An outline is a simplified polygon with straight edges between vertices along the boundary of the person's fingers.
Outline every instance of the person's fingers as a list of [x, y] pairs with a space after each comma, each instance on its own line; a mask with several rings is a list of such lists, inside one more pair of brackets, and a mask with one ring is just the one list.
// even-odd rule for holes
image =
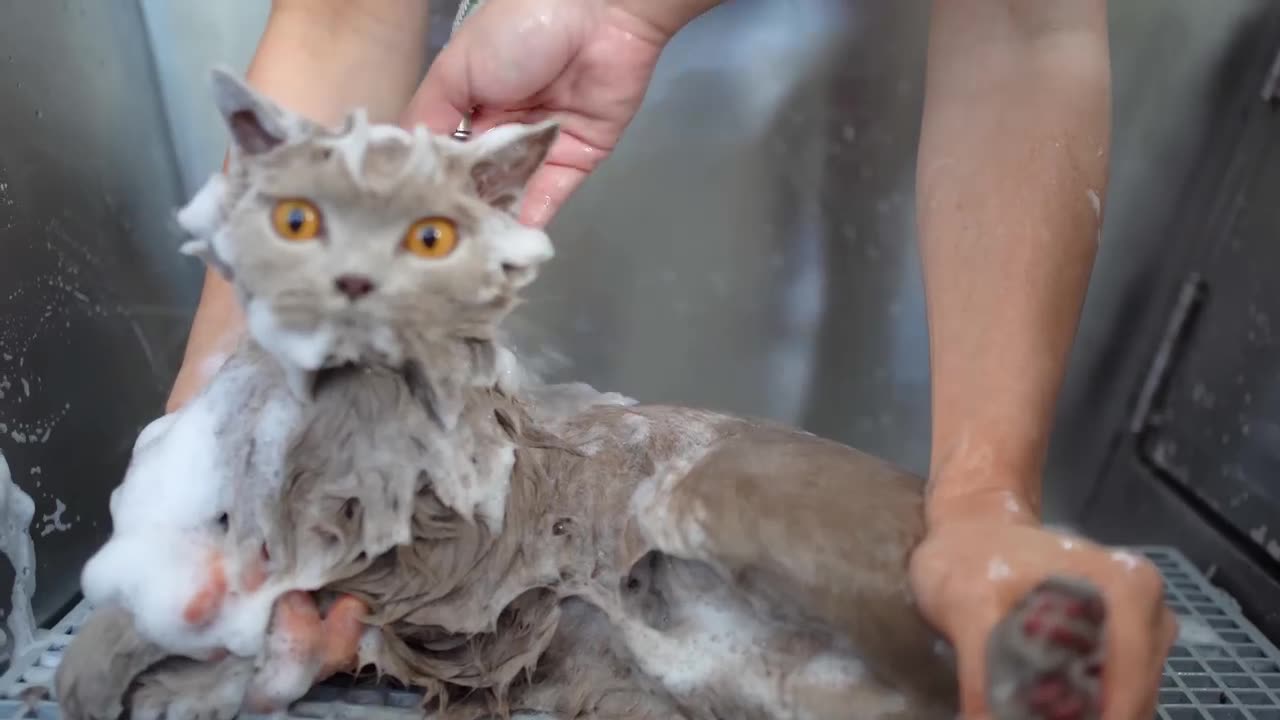
[[[436, 134], [452, 133], [466, 114], [480, 106], [481, 113], [528, 110], [540, 104], [537, 100], [565, 71], [580, 48], [587, 29], [586, 21], [589, 15], [573, 4], [549, 4], [535, 8], [523, 7], [518, 1], [505, 4], [494, 2], [480, 8], [449, 41], [433, 61], [401, 118], [401, 124], [409, 128], [420, 123]], [[496, 123], [486, 118], [476, 122], [474, 130], [479, 131]]]
[[586, 178], [587, 172], [577, 168], [549, 163], [541, 168], [531, 179], [527, 187], [522, 205], [520, 217], [521, 222], [532, 227], [543, 228], [548, 224], [561, 207]]
[[994, 628], [1000, 618], [995, 612], [978, 614], [970, 614], [964, 623], [959, 624], [960, 630], [952, 640], [955, 647], [960, 695], [961, 717], [965, 720], [981, 720], [989, 716], [986, 693], [987, 681], [987, 646]]
[[1161, 657], [1167, 659], [1168, 654], [1177, 640], [1180, 624], [1177, 617], [1163, 600], [1163, 594], [1160, 602], [1162, 621], [1162, 628], [1163, 632], [1157, 636], [1161, 640], [1160, 651]]
[[1168, 635], [1162, 600], [1164, 585], [1157, 569], [1137, 556], [1121, 556], [1110, 582], [1101, 584], [1107, 608], [1105, 639], [1106, 647], [1103, 671], [1103, 720], [1146, 720], [1152, 716], [1165, 650], [1164, 640]]

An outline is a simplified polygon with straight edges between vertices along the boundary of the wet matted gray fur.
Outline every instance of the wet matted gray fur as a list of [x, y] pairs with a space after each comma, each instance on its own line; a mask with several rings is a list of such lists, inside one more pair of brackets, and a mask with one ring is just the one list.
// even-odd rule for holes
[[[320, 600], [353, 594], [371, 608], [359, 662], [396, 681], [426, 690], [431, 713], [468, 720], [531, 710], [566, 719], [863, 718], [942, 720], [956, 715], [955, 671], [947, 646], [914, 608], [907, 577], [908, 557], [923, 534], [923, 480], [855, 449], [777, 424], [694, 408], [641, 404], [579, 384], [547, 385], [526, 373], [501, 341], [500, 324], [552, 251], [545, 234], [519, 225], [514, 214], [525, 184], [558, 136], [555, 124], [500, 128], [468, 142], [369, 124], [356, 112], [342, 129], [321, 128], [272, 104], [227, 73], [216, 72], [215, 95], [235, 142], [226, 179], [215, 178], [179, 217], [194, 238], [184, 247], [232, 280], [249, 317], [249, 335], [193, 404], [212, 416], [219, 461], [236, 470], [232, 501], [209, 510], [211, 536], [228, 558], [262, 554], [271, 577], [294, 577]], [[59, 702], [67, 719], [233, 718], [261, 682], [283, 703], [298, 699], [320, 676], [285, 679], [270, 641], [258, 655], [194, 660], [142, 632], [150, 620], [109, 605], [97, 610], [65, 654], [57, 676]], [[1104, 620], [1093, 589], [1056, 579], [1037, 588], [996, 630], [990, 657], [992, 703], [998, 718], [1097, 717], [1096, 653]], [[1069, 652], [1026, 630], [1028, 619], [1069, 622], [1090, 649]], [[285, 424], [276, 459], [255, 434], [269, 416]], [[134, 455], [168, 440], [160, 427]]]

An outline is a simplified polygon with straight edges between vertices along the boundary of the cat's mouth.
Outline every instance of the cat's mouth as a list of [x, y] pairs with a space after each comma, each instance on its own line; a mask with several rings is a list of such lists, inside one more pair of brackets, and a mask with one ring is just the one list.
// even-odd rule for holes
[[330, 322], [345, 331], [361, 331], [377, 326], [380, 322], [372, 300], [364, 300], [354, 301], [340, 300], [332, 304], [331, 310], [317, 317], [318, 322]]

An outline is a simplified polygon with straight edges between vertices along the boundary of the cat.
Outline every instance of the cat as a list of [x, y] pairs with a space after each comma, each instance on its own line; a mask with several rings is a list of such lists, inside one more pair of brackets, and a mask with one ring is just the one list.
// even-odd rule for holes
[[527, 180], [543, 162], [560, 131], [556, 122], [503, 126], [466, 142], [383, 124], [370, 124], [362, 110], [352, 111], [341, 129], [326, 129], [271, 102], [224, 70], [213, 71], [213, 95], [232, 137], [227, 172], [214, 174], [178, 214], [178, 222], [191, 237], [181, 252], [201, 258], [232, 284], [246, 313], [249, 335], [281, 363], [292, 390], [308, 398], [318, 370], [343, 364], [375, 362], [406, 370], [443, 426], [449, 427], [460, 411], [458, 376], [519, 372], [504, 361], [493, 332], [516, 304], [515, 293], [534, 278], [537, 267], [554, 255], [546, 233], [519, 223], [516, 214]]
[[[870, 455], [792, 428], [695, 408], [641, 404], [581, 386], [545, 386], [525, 377], [500, 340], [500, 323], [552, 252], [545, 233], [519, 226], [514, 215], [524, 185], [557, 135], [554, 124], [496, 129], [465, 143], [366, 123], [358, 111], [338, 130], [319, 127], [276, 106], [226, 73], [215, 73], [213, 86], [235, 146], [226, 181], [212, 179], [179, 217], [193, 237], [184, 247], [232, 280], [249, 317], [249, 338], [188, 407], [144, 430], [124, 482], [112, 499], [113, 536], [86, 569], [86, 593], [97, 605], [141, 607], [158, 593], [124, 563], [99, 560], [144, 543], [203, 548], [206, 560], [188, 558], [205, 580], [174, 585], [183, 601], [160, 606], [153, 617], [104, 608], [69, 649], [57, 691], [68, 720], [81, 720], [129, 705], [136, 717], [229, 717], [245, 707], [280, 709], [333, 671], [368, 665], [441, 701], [443, 716], [472, 720], [512, 711], [601, 719], [951, 718], [956, 710], [955, 671], [941, 639], [914, 608], [906, 572], [909, 554], [924, 532], [922, 480]], [[1042, 584], [1000, 625], [989, 660], [996, 718], [1097, 717], [1095, 664], [1104, 620], [1095, 590], [1060, 579]], [[170, 455], [220, 467], [197, 503], [187, 489], [161, 523], [153, 499], [177, 488]], [[224, 630], [245, 639], [227, 658], [212, 655]], [[260, 598], [251, 621], [229, 622], [249, 598]], [[199, 455], [181, 454], [183, 437], [208, 438]], [[1033, 624], [1063, 632], [1032, 637]]]

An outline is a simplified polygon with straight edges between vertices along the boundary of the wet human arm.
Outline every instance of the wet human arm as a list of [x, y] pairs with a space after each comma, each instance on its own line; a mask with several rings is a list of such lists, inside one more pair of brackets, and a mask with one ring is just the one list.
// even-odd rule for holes
[[[918, 216], [931, 341], [933, 434], [926, 535], [910, 559], [912, 586], [922, 612], [955, 645], [965, 718], [986, 718], [986, 652], [991, 630], [1021, 596], [1049, 577], [1083, 578], [1100, 592], [1105, 602], [1105, 638], [1073, 649], [1078, 653], [1104, 648], [1101, 701], [1104, 720], [1139, 720], [1153, 715], [1163, 661], [1176, 633], [1177, 621], [1164, 603], [1161, 576], [1149, 560], [1079, 538], [1066, 538], [1040, 525], [1041, 477], [1052, 419], [1096, 251], [1106, 186], [1110, 136], [1110, 69], [1105, 0], [935, 0], [917, 181]], [[1064, 712], [1092, 700], [1081, 687], [1055, 688], [1041, 700]], [[1058, 642], [1027, 630], [1026, 643]]]
[[724, 0], [609, 0], [611, 4], [648, 23], [666, 37], [670, 37], [694, 19], [720, 4]]
[[917, 185], [919, 230], [928, 308], [933, 389], [933, 440], [930, 513], [944, 513], [952, 504], [993, 501], [1003, 506], [1010, 497], [1033, 512], [1039, 510], [1041, 473], [1052, 417], [1097, 247], [1102, 202], [1106, 189], [1110, 134], [1110, 67], [1105, 0], [936, 0], [933, 10]]
[[[320, 122], [337, 123], [353, 106], [366, 106], [372, 119], [390, 121], [396, 118], [420, 81], [426, 54], [428, 9], [426, 0], [362, 0], [359, 4], [342, 0], [274, 0], [267, 23], [245, 77], [253, 86], [287, 106]], [[178, 408], [201, 388], [222, 357], [232, 349], [244, 325], [232, 288], [217, 274], [207, 271], [182, 363], [167, 403], [168, 412]]]

